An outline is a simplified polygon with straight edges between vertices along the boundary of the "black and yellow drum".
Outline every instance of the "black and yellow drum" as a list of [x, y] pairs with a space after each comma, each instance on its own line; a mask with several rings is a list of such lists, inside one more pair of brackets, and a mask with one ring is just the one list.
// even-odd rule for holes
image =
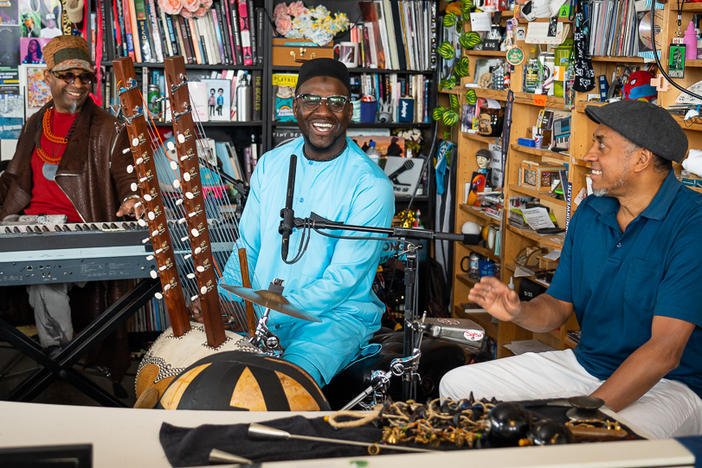
[[276, 411], [306, 411], [329, 410], [329, 406], [318, 385], [304, 370], [292, 363], [274, 357], [240, 351], [223, 351], [204, 358], [191, 365], [178, 375], [168, 386], [161, 397], [157, 408], [170, 409]]

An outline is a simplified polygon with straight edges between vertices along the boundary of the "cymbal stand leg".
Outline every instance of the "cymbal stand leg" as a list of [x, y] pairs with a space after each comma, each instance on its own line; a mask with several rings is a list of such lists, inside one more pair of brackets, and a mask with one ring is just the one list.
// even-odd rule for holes
[[259, 348], [264, 352], [262, 353], [272, 356], [279, 356], [283, 350], [280, 345], [279, 338], [273, 333], [270, 330], [267, 326], [267, 322], [269, 318], [270, 309], [266, 308], [264, 313], [258, 321], [256, 328], [255, 335], [250, 339], [250, 343]]

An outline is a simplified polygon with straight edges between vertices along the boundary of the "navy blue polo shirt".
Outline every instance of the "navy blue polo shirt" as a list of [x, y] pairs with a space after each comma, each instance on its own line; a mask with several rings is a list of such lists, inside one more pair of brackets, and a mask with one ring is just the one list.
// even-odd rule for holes
[[650, 338], [653, 316], [673, 317], [696, 325], [682, 356], [679, 367], [670, 372], [666, 377], [686, 384], [702, 398], [702, 195], [683, 186], [671, 171], [648, 207], [627, 226], [625, 232], [621, 231], [616, 219], [619, 203], [615, 198], [590, 196], [581, 203], [571, 221], [564, 243], [558, 268], [547, 292], [555, 298], [572, 303], [582, 331], [580, 341], [575, 350], [577, 359], [589, 373], [603, 380], [607, 379], [629, 355]]

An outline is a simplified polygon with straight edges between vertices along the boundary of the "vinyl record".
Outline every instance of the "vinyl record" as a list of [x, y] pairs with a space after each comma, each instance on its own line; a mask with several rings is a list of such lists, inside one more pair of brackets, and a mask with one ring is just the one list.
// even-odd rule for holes
[[[638, 28], [639, 35], [639, 39], [642, 45], [644, 45], [647, 50], [653, 50], [653, 44], [651, 30], [651, 19], [650, 12], [645, 12], [641, 17]], [[659, 24], [656, 24], [656, 36], [661, 35], [661, 28]]]

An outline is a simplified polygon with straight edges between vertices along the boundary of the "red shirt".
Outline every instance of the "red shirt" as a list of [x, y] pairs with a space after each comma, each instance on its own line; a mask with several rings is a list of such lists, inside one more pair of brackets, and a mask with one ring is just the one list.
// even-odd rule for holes
[[[71, 201], [54, 180], [58, 164], [45, 163], [40, 157], [35, 147], [31, 161], [33, 183], [31, 200], [29, 206], [23, 211], [28, 215], [51, 214], [67, 214], [67, 222], [72, 223], [83, 221]], [[58, 137], [65, 137], [78, 114], [61, 113], [53, 109], [51, 121], [52, 133]], [[40, 143], [42, 149], [52, 158], [62, 156], [66, 145], [49, 141], [42, 131]]]

